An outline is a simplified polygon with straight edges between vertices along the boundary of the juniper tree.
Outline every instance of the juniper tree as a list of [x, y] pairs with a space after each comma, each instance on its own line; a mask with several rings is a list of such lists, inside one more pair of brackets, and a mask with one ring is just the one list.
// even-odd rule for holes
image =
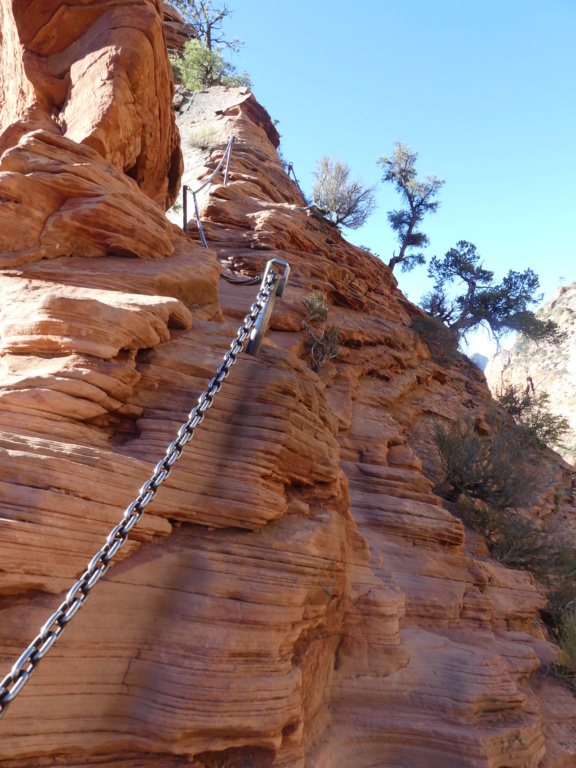
[[237, 52], [243, 43], [236, 38], [227, 39], [221, 30], [224, 19], [233, 13], [226, 2], [213, 5], [211, 0], [173, 0], [173, 4], [180, 11], [187, 22], [192, 26], [197, 37], [210, 52], [216, 49], [220, 50], [224, 48]]
[[233, 87], [250, 86], [250, 79], [246, 72], [237, 75], [235, 66], [224, 60], [218, 47], [211, 51], [198, 40], [194, 39], [185, 43], [182, 55], [176, 54], [168, 54], [172, 67], [175, 81], [181, 83], [189, 90], [198, 90], [216, 85], [223, 85]]
[[387, 216], [400, 246], [398, 254], [394, 253], [388, 264], [392, 271], [397, 264], [401, 264], [403, 271], [410, 271], [417, 265], [425, 263], [425, 258], [421, 250], [429, 244], [429, 237], [418, 228], [426, 214], [435, 212], [440, 204], [434, 199], [445, 182], [434, 175], [428, 175], [423, 179], [418, 179], [415, 165], [419, 154], [398, 140], [392, 157], [382, 155], [377, 162], [384, 167], [385, 171], [382, 181], [393, 183], [403, 199], [404, 205], [401, 209], [389, 211]]
[[190, 40], [185, 44], [183, 53], [169, 55], [175, 80], [191, 90], [195, 90], [216, 85], [224, 85], [233, 87], [250, 86], [250, 79], [246, 72], [237, 75], [235, 66], [223, 58], [222, 51], [228, 49], [237, 53], [243, 43], [236, 38], [227, 39], [222, 30], [223, 20], [232, 13], [226, 2], [212, 5], [212, 0], [174, 0], [174, 4], [181, 12], [194, 31], [195, 39]]
[[[441, 258], [432, 257], [427, 274], [435, 280], [433, 291], [422, 298], [422, 306], [425, 311], [444, 322], [455, 335], [462, 337], [473, 328], [479, 325], [488, 326], [497, 342], [509, 331], [517, 331], [536, 341], [546, 341], [556, 343], [562, 339], [557, 324], [552, 321], [542, 321], [528, 307], [542, 300], [542, 295], [537, 294], [540, 278], [530, 269], [520, 272], [510, 270], [500, 283], [494, 282], [494, 272], [484, 269], [475, 245], [462, 239]], [[449, 287], [458, 282], [464, 291], [454, 298], [450, 298]]]
[[363, 225], [367, 219], [376, 208], [375, 195], [375, 188], [366, 186], [361, 180], [349, 181], [350, 169], [347, 163], [325, 156], [317, 161], [312, 191], [312, 199], [314, 204], [323, 211], [334, 224], [346, 226], [351, 229], [357, 229]]

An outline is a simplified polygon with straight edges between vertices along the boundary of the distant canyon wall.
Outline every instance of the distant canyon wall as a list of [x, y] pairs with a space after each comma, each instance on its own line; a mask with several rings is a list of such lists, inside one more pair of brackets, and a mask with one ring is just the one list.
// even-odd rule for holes
[[558, 288], [556, 296], [539, 310], [538, 316], [545, 320], [554, 320], [564, 334], [564, 338], [560, 344], [536, 343], [520, 338], [511, 349], [498, 353], [488, 364], [486, 374], [491, 390], [498, 394], [511, 385], [522, 391], [527, 388], [536, 394], [547, 393], [550, 398], [548, 404], [551, 413], [568, 421], [570, 428], [562, 438], [562, 443], [557, 449], [564, 459], [572, 465], [576, 464], [576, 284]]

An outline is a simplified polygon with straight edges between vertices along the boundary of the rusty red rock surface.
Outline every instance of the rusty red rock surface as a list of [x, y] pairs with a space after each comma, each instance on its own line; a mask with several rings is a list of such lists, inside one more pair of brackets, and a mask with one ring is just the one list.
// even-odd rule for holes
[[[261, 768], [356, 768], [382, 767], [560, 768], [576, 761], [575, 700], [543, 670], [556, 654], [538, 619], [544, 593], [530, 575], [494, 563], [480, 540], [433, 493], [439, 465], [430, 437], [437, 419], [454, 420], [466, 412], [482, 423], [490, 398], [483, 375], [464, 359], [447, 368], [437, 364], [409, 323], [420, 311], [404, 298], [387, 266], [344, 240], [339, 231], [306, 206], [278, 160], [275, 128], [252, 94], [219, 88], [186, 101], [180, 120], [183, 132], [205, 126], [212, 136], [209, 149], [186, 147], [188, 181], [200, 184], [219, 161], [231, 132], [237, 136], [228, 187], [215, 182], [200, 202], [209, 249], [200, 248], [193, 222], [187, 239], [160, 208], [178, 188], [181, 165], [174, 114], [165, 107], [172, 90], [158, 3], [21, 3], [2, 0], [5, 48], [3, 81], [13, 83], [2, 104], [0, 221], [3, 233], [0, 278], [6, 300], [0, 313], [1, 663], [8, 669], [60, 601], [149, 475], [222, 358], [253, 298], [253, 290], [217, 282], [220, 267], [256, 275], [270, 258], [283, 257], [292, 265], [291, 282], [276, 308], [260, 358], [241, 358], [182, 458], [109, 572], [1, 722], [0, 757], [5, 768], [49, 766], [257, 766]], [[314, 374], [307, 358], [302, 299], [312, 289], [324, 290], [341, 335], [341, 355]], [[551, 514], [553, 499], [534, 499], [539, 509]]]

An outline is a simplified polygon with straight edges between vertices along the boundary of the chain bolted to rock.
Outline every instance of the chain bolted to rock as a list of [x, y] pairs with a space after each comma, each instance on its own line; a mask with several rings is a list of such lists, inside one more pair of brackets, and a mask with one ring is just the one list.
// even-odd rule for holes
[[[290, 179], [290, 174], [305, 204], [306, 199], [294, 170], [293, 163], [287, 163], [281, 160], [276, 161], [247, 144], [238, 142], [235, 135], [231, 134], [225, 150], [218, 164], [209, 177], [197, 189], [193, 189], [185, 183], [182, 188], [183, 218], [182, 230], [187, 233], [188, 219], [188, 194], [192, 195], [194, 207], [194, 213], [198, 230], [203, 247], [208, 248], [206, 239], [201, 220], [197, 197], [199, 193], [212, 183], [225, 163], [223, 174], [223, 185], [227, 186], [232, 153], [235, 142], [245, 150], [249, 150], [263, 161], [282, 166]], [[228, 280], [240, 284], [240, 280]], [[222, 277], [229, 279], [224, 273]], [[257, 278], [252, 280], [256, 282]]]
[[225, 160], [226, 161], [223, 185], [227, 185], [232, 150], [235, 137], [232, 133], [225, 151], [219, 163], [210, 176], [201, 186], [194, 190], [187, 185], [183, 185], [183, 231], [187, 232], [187, 193], [192, 194], [196, 220], [203, 247], [208, 248], [201, 222], [197, 199], [197, 195], [212, 182], [220, 170]]
[[[160, 486], [169, 476], [174, 465], [181, 457], [185, 446], [193, 437], [195, 428], [203, 421], [205, 415], [247, 340], [246, 353], [256, 356], [261, 346], [275, 299], [282, 295], [290, 270], [288, 263], [277, 258], [268, 262], [263, 276], [259, 293], [216, 373], [190, 413], [188, 419], [179, 429], [177, 438], [168, 446], [165, 457], [157, 464], [151, 477], [140, 489], [138, 496], [126, 509], [121, 522], [110, 531], [104, 545], [95, 555], [80, 578], [69, 591], [64, 601], [43, 626], [37, 636], [14, 664], [11, 670], [0, 683], [0, 718], [36, 670], [40, 662], [65, 631], [70, 621], [84, 604], [93, 588], [108, 569], [113, 558], [125, 543], [130, 532], [141, 520], [146, 506], [153, 500]], [[274, 266], [284, 268], [280, 275], [275, 271]]]

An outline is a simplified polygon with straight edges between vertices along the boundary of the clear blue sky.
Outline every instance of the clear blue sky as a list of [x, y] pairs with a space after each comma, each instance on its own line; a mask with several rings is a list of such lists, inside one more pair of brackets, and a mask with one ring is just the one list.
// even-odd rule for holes
[[[474, 4], [465, 0], [358, 0], [354, 3], [332, 0], [229, 0], [235, 14], [225, 22], [227, 34], [244, 39], [245, 47], [233, 60], [239, 69], [249, 71], [255, 96], [279, 122], [283, 155], [292, 161], [304, 189], [310, 191], [316, 159], [326, 154], [348, 162], [353, 175], [378, 185], [378, 210], [361, 230], [344, 233], [353, 243], [367, 245], [387, 261], [396, 246], [385, 213], [399, 206], [400, 200], [392, 186], [380, 183], [379, 155], [392, 153], [395, 140], [400, 139], [419, 153], [418, 172], [433, 173], [446, 180], [438, 212], [425, 220], [422, 229], [431, 237], [427, 255], [442, 255], [461, 238], [475, 243], [487, 267], [501, 277], [509, 269], [531, 268], [539, 274], [546, 301], [554, 295], [562, 277], [568, 283], [576, 281], [573, 227], [576, 211], [576, 0], [483, 0]], [[415, 303], [430, 286], [425, 266], [404, 274], [396, 267], [400, 287]], [[488, 352], [480, 338], [474, 348]]]

